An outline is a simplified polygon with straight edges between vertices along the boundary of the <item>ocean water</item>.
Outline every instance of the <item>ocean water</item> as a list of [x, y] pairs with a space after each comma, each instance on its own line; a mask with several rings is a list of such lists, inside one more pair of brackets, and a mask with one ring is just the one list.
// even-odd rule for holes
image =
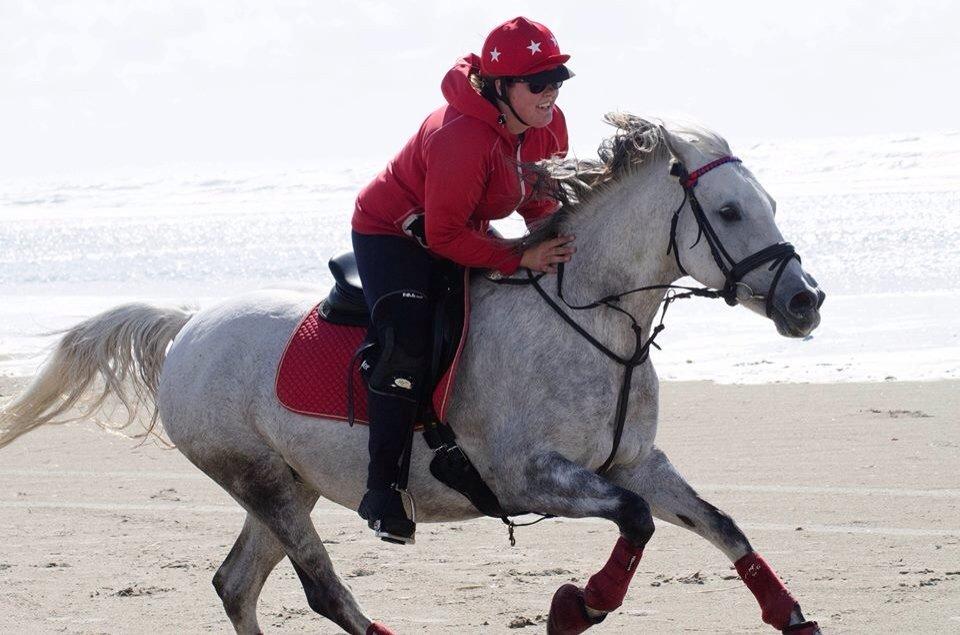
[[[779, 337], [769, 320], [719, 302], [689, 300], [673, 305], [653, 359], [663, 379], [708, 379], [723, 382], [802, 382], [960, 378], [960, 138], [960, 133], [762, 142], [734, 149], [778, 202], [778, 225], [828, 295], [819, 329], [805, 341]], [[45, 179], [0, 179], [0, 374], [14, 375], [34, 373], [54, 338], [49, 334], [118, 303], [133, 300], [204, 306], [228, 295], [265, 287], [309, 287], [324, 295], [330, 283], [326, 259], [349, 247], [349, 222], [354, 195], [380, 169], [377, 160], [349, 168], [310, 166], [180, 166]], [[518, 218], [500, 224], [507, 234], [523, 231]]]

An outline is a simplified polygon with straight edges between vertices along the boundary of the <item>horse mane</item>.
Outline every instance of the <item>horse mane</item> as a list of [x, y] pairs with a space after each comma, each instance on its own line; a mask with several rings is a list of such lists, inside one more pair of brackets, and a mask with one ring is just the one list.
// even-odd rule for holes
[[518, 248], [523, 249], [557, 236], [561, 226], [607, 186], [669, 151], [664, 138], [664, 126], [674, 135], [699, 146], [707, 155], [720, 157], [730, 153], [728, 143], [716, 133], [696, 124], [649, 120], [629, 113], [611, 112], [604, 115], [604, 121], [617, 129], [611, 137], [602, 141], [597, 151], [599, 160], [581, 160], [574, 158], [553, 158], [522, 165], [532, 179], [534, 197], [555, 199], [561, 205], [558, 210], [532, 228], [529, 234], [520, 241]]

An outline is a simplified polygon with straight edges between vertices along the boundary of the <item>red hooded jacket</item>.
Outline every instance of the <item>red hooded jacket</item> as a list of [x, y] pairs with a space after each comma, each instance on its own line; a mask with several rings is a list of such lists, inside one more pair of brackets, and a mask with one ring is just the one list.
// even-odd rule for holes
[[533, 198], [531, 189], [532, 177], [524, 174], [518, 165], [554, 156], [565, 156], [568, 148], [566, 125], [562, 112], [555, 106], [551, 123], [543, 128], [529, 128], [520, 136], [510, 133], [505, 124], [499, 123], [500, 111], [475, 91], [468, 79], [470, 71], [479, 67], [479, 59], [475, 54], [460, 60], [446, 75], [442, 83], [442, 91], [448, 103], [428, 116], [416, 133], [378, 176], [361, 191], [357, 198], [352, 223], [353, 230], [362, 234], [412, 235], [409, 225], [423, 215], [427, 248], [435, 254], [466, 266], [497, 269], [509, 275], [519, 267], [521, 256], [509, 247], [485, 234], [489, 221], [506, 217], [516, 209], [529, 224], [554, 212], [557, 206], [554, 200]]

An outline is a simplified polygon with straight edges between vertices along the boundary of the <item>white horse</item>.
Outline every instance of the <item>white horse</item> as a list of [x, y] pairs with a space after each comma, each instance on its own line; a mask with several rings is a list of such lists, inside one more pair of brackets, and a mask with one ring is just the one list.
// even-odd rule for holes
[[[146, 403], [182, 453], [226, 490], [248, 513], [241, 535], [214, 577], [215, 587], [238, 634], [260, 633], [255, 606], [264, 581], [285, 555], [294, 563], [311, 608], [352, 634], [393, 632], [367, 617], [336, 573], [309, 516], [319, 496], [355, 510], [363, 493], [367, 458], [367, 428], [328, 424], [284, 410], [274, 393], [275, 370], [290, 334], [317, 299], [292, 292], [258, 292], [194, 313], [132, 303], [95, 316], [69, 330], [32, 384], [0, 414], [0, 447], [41, 424], [60, 422], [100, 376], [106, 385], [87, 413], [115, 393], [131, 411]], [[531, 511], [569, 518], [600, 517], [617, 523], [621, 536], [608, 563], [582, 589], [567, 584], [553, 597], [548, 633], [580, 634], [621, 605], [637, 561], [654, 530], [653, 516], [697, 532], [731, 559], [760, 604], [764, 621], [785, 632], [819, 633], [815, 622], [806, 622], [799, 605], [729, 517], [699, 497], [654, 443], [658, 418], [658, 378], [647, 358], [630, 378], [622, 437], [603, 476], [595, 472], [614, 448], [616, 386], [620, 386], [625, 370], [578, 334], [529, 286], [504, 286], [482, 278], [473, 284], [471, 325], [448, 415], [460, 444], [507, 512]], [[609, 116], [619, 132], [601, 146], [601, 162], [543, 162], [537, 171], [559, 181], [567, 204], [534, 239], [559, 231], [577, 236], [578, 255], [565, 271], [564, 298], [576, 304], [642, 285], [667, 285], [687, 273], [706, 286], [727, 289], [727, 300], [772, 318], [780, 334], [801, 338], [817, 327], [823, 294], [783, 240], [774, 220], [774, 202], [745, 167], [729, 157], [728, 144], [715, 134], [699, 128], [652, 124], [635, 116]], [[430, 450], [416, 442], [411, 462], [409, 490], [416, 502], [417, 522], [457, 521], [480, 515], [464, 497], [438, 482], [429, 473]], [[629, 359], [637, 341], [624, 313], [605, 306], [572, 315], [580, 326], [615, 354]], [[625, 295], [616, 305], [634, 316], [647, 338], [666, 290], [661, 289]], [[560, 303], [552, 283], [543, 285], [548, 297]]]

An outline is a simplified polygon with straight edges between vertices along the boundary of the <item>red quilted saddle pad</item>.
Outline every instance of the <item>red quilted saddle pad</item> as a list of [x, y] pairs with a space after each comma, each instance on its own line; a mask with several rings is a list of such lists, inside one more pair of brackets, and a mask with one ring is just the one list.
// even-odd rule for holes
[[[353, 355], [364, 339], [367, 330], [363, 327], [337, 325], [321, 320], [315, 307], [309, 311], [293, 334], [280, 361], [276, 379], [276, 391], [278, 399], [285, 408], [301, 414], [347, 421], [347, 369]], [[354, 415], [356, 423], [367, 423], [367, 388], [356, 364], [353, 369]]]
[[[336, 325], [321, 319], [315, 306], [305, 316], [291, 337], [279, 364], [276, 379], [276, 393], [279, 401], [287, 409], [300, 414], [343, 421], [347, 421], [347, 369], [356, 350], [364, 340], [366, 329], [362, 327]], [[468, 272], [465, 272], [465, 318], [460, 340], [454, 360], [435, 388], [432, 396], [435, 414], [444, 422], [458, 364], [466, 338], [469, 321], [469, 301]], [[359, 363], [352, 368], [354, 400], [354, 418], [356, 423], [367, 424], [367, 389], [359, 370]]]

